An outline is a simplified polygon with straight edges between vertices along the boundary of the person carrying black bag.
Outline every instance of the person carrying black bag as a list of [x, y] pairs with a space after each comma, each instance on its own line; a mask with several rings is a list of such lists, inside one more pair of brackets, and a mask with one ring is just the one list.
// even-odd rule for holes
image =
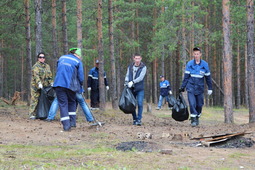
[[129, 89], [130, 87], [131, 89], [133, 94], [137, 101], [138, 109], [138, 113], [137, 115], [135, 110], [132, 114], [133, 118], [133, 125], [141, 126], [142, 124], [142, 120], [141, 122], [143, 110], [144, 89], [144, 76], [145, 78], [147, 68], [143, 62], [141, 62], [142, 58], [140, 54], [135, 54], [133, 58], [134, 62], [131, 64], [129, 66], [126, 74], [125, 81]]
[[202, 53], [200, 49], [196, 47], [196, 48], [193, 49], [193, 53], [194, 59], [190, 61], [187, 63], [184, 78], [181, 86], [179, 90], [179, 92], [184, 92], [185, 87], [188, 93], [188, 98], [190, 109], [191, 126], [194, 127], [199, 125], [199, 119], [201, 115], [202, 111], [202, 107], [204, 103], [204, 80], [205, 78], [208, 88], [208, 95], [212, 95], [212, 83], [210, 71], [209, 67], [207, 62], [201, 59]]

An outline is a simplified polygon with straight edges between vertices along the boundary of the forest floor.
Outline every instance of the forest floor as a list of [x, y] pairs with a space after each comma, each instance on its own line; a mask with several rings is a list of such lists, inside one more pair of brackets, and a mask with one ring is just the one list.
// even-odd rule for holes
[[[146, 106], [144, 107], [143, 122], [142, 126], [133, 126], [131, 115], [124, 114], [119, 110], [106, 109], [106, 111], [93, 111], [95, 118], [106, 123], [103, 127], [90, 127], [85, 118], [80, 108], [77, 115], [77, 127], [68, 132], [63, 132], [61, 123], [59, 121], [59, 112], [56, 121], [48, 122], [41, 120], [28, 120], [28, 107], [24, 104], [20, 103], [16, 106], [8, 106], [0, 101], [0, 169], [124, 169], [209, 169], [255, 169], [255, 146], [239, 146], [217, 145], [209, 147], [196, 146], [201, 142], [190, 138], [197, 137], [240, 132], [250, 132], [240, 138], [242, 144], [246, 140], [255, 141], [255, 124], [248, 124], [248, 110], [244, 109], [234, 110], [234, 124], [224, 124], [224, 108], [204, 108], [202, 116], [200, 120], [200, 126], [191, 128], [190, 121], [178, 122], [174, 121], [171, 117], [171, 111], [166, 106], [161, 110], [156, 110], [153, 105], [151, 113], [146, 112]], [[144, 135], [150, 133], [152, 137], [144, 138]], [[129, 151], [122, 151], [118, 149], [127, 150]], [[110, 102], [107, 108], [110, 108]]]

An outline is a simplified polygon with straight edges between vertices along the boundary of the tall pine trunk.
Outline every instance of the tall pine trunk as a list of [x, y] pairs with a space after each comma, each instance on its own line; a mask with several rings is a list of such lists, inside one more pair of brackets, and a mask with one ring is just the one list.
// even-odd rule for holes
[[117, 93], [116, 88], [117, 90], [116, 83], [116, 70], [115, 63], [114, 46], [114, 35], [113, 30], [114, 32], [113, 25], [113, 9], [112, 0], [108, 0], [108, 10], [109, 18], [108, 16], [109, 33], [109, 44], [111, 64], [111, 83], [111, 91], [112, 103], [112, 107], [113, 109], [117, 109], [118, 107], [118, 102]]
[[232, 95], [233, 97], [232, 90], [232, 53], [230, 35], [230, 0], [222, 0], [222, 6], [223, 20], [222, 18], [223, 26], [224, 48], [223, 64], [224, 74], [224, 107], [225, 123], [233, 123], [234, 119], [233, 118], [233, 108]]
[[[4, 63], [3, 53], [0, 51], [0, 95], [2, 98], [3, 94], [3, 86], [4, 88], [3, 84], [4, 86], [3, 81], [4, 83], [3, 79], [4, 77], [3, 76], [4, 72], [3, 74], [4, 67], [3, 69], [4, 65], [3, 63]], [[0, 39], [0, 47], [2, 50], [3, 46], [3, 39]]]
[[56, 20], [56, 0], [52, 0], [52, 39], [53, 45], [52, 43], [53, 47], [53, 59], [54, 63], [53, 65], [54, 67], [52, 68], [52, 72], [55, 72], [55, 69], [58, 56], [58, 52], [57, 37], [57, 30], [56, 25], [57, 27]]
[[77, 45], [77, 47], [81, 49], [82, 49], [82, 0], [77, 0], [77, 42], [78, 40]]
[[98, 0], [98, 11], [97, 22], [98, 40], [98, 49], [99, 67], [99, 86], [100, 104], [100, 108], [101, 110], [105, 110], [105, 93], [104, 76], [104, 64], [103, 47], [103, 42], [102, 25], [102, 0]]
[[[236, 71], [237, 71], [236, 78], [237, 79], [236, 84], [237, 82], [236, 89], [236, 108], [239, 109], [240, 107], [241, 99], [241, 95], [240, 91], [241, 87], [240, 78], [240, 65], [241, 67], [240, 58], [240, 42], [238, 38], [237, 43], [237, 57], [236, 68], [237, 66]], [[239, 29], [238, 32], [239, 34]]]
[[247, 0], [247, 42], [247, 51], [248, 63], [247, 67], [248, 73], [248, 87], [249, 105], [249, 121], [250, 123], [255, 122], [255, 72], [254, 74], [255, 68], [255, 64], [254, 45], [254, 0]]
[[36, 49], [36, 53], [35, 57], [39, 52], [42, 52], [42, 0], [36, 0], [34, 1], [35, 9], [35, 33]]
[[67, 16], [66, 11], [66, 0], [62, 0], [62, 26], [63, 42], [63, 53], [66, 54], [68, 53], [68, 41], [67, 26], [67, 19], [66, 14]]
[[28, 78], [26, 82], [27, 82], [26, 86], [24, 86], [28, 88], [26, 90], [27, 96], [28, 105], [30, 105], [30, 97], [31, 81], [31, 73], [32, 67], [31, 50], [31, 35], [30, 18], [30, 10], [29, 12], [30, 6], [30, 0], [26, 0], [24, 1], [25, 5], [25, 10], [26, 18], [25, 22], [26, 34], [26, 57], [27, 75]]

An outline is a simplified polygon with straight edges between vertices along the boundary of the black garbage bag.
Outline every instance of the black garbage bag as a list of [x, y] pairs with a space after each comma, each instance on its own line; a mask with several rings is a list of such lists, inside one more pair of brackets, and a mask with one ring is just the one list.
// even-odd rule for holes
[[48, 113], [52, 102], [53, 102], [55, 95], [54, 89], [51, 87], [46, 87], [42, 89], [41, 90], [41, 91], [38, 103], [36, 109], [36, 118], [39, 119], [46, 119], [48, 117]]
[[172, 95], [168, 95], [168, 106], [171, 108], [175, 105], [177, 101], [175, 97]]
[[173, 105], [172, 114], [172, 118], [177, 121], [183, 121], [188, 119], [189, 117], [189, 113], [187, 105], [182, 94], [183, 93], [180, 93], [174, 106]]
[[124, 113], [129, 114], [130, 114], [135, 111], [137, 103], [135, 98], [131, 90], [131, 89], [126, 86], [123, 91], [119, 101], [119, 105], [120, 111], [121, 109]]

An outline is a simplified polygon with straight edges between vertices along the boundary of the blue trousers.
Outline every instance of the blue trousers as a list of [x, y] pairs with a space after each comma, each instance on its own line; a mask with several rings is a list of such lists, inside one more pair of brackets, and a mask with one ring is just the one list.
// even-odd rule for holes
[[202, 94], [195, 95], [192, 93], [188, 92], [188, 99], [190, 107], [190, 111], [191, 115], [189, 116], [194, 117], [198, 117], [196, 116], [200, 117], [202, 110], [202, 109], [204, 102], [204, 96], [203, 92]]
[[168, 96], [164, 96], [160, 95], [159, 98], [158, 107], [161, 108], [164, 97], [168, 103], [169, 97]]
[[55, 118], [58, 108], [59, 108], [58, 103], [57, 97], [56, 96], [51, 105], [47, 119], [49, 120], [53, 120]]
[[76, 125], [76, 93], [66, 88], [60, 87], [55, 87], [55, 91], [57, 96], [58, 101], [60, 110], [61, 121], [64, 130], [68, 130], [72, 127], [75, 127]]
[[88, 106], [85, 101], [85, 100], [82, 95], [83, 94], [77, 93], [76, 92], [76, 97], [77, 101], [80, 105], [82, 109], [87, 121], [90, 122], [94, 121], [94, 119], [92, 115], [90, 110], [89, 110]]
[[[82, 109], [87, 121], [90, 122], [94, 121], [94, 119], [92, 115], [90, 110], [89, 110], [88, 106], [85, 101], [82, 95], [83, 94], [76, 93], [76, 99], [78, 103], [77, 104], [79, 103]], [[55, 118], [57, 112], [59, 105], [58, 107], [58, 102], [57, 98], [55, 98], [52, 103], [49, 111], [49, 115], [48, 115], [47, 119], [52, 120]]]
[[133, 93], [133, 94], [137, 101], [138, 107], [138, 114], [137, 116], [136, 111], [132, 113], [133, 119], [133, 120], [140, 121], [142, 119], [143, 107], [144, 91], [145, 90], [140, 90], [142, 91], [134, 92]]

